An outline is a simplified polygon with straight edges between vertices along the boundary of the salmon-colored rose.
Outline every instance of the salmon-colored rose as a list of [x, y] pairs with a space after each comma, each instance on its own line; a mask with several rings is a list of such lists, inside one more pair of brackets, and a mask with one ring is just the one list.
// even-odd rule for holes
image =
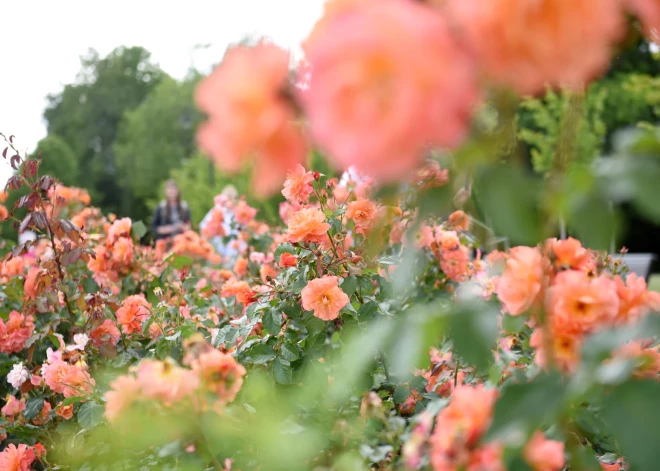
[[339, 311], [349, 303], [349, 298], [338, 285], [338, 277], [328, 275], [309, 281], [301, 293], [302, 303], [303, 308], [308, 311], [313, 311], [314, 316], [326, 321], [336, 319], [339, 315]]
[[129, 334], [142, 331], [142, 324], [150, 315], [151, 304], [141, 295], [133, 295], [126, 298], [116, 314], [117, 320], [122, 327], [124, 333]]
[[347, 204], [346, 217], [353, 220], [359, 232], [369, 228], [372, 224], [378, 213], [378, 207], [375, 202], [364, 198], [360, 198]]
[[528, 442], [524, 450], [524, 456], [525, 460], [531, 467], [533, 471], [561, 471], [564, 467], [565, 463], [564, 450], [564, 443], [546, 439], [542, 432], [537, 431]]
[[35, 300], [38, 294], [38, 279], [44, 271], [36, 266], [29, 269], [27, 274], [25, 278], [24, 287], [24, 292], [25, 298], [29, 300]]
[[97, 347], [103, 344], [116, 345], [121, 335], [119, 330], [113, 321], [107, 318], [103, 323], [90, 332], [90, 341]]
[[555, 258], [555, 266], [562, 268], [570, 268], [576, 270], [583, 270], [587, 269], [591, 261], [591, 255], [587, 249], [582, 246], [581, 242], [571, 237], [567, 239], [563, 240], [550, 239], [548, 242]]
[[123, 238], [125, 237], [130, 238], [131, 234], [132, 222], [130, 218], [123, 218], [121, 219], [115, 220], [108, 230], [108, 239], [111, 244], [115, 243], [119, 238]]
[[16, 311], [11, 311], [6, 322], [0, 318], [0, 352], [7, 354], [15, 353], [20, 351], [25, 347], [25, 343], [34, 331], [34, 318], [30, 315], [25, 316]]
[[250, 288], [249, 284], [245, 281], [229, 280], [222, 286], [221, 295], [223, 297], [228, 297], [235, 296], [237, 301], [245, 306], [248, 306], [256, 300], [256, 292]]
[[290, 58], [289, 53], [272, 44], [262, 42], [253, 47], [235, 47], [228, 50], [222, 63], [197, 87], [196, 100], [201, 110], [209, 115], [209, 120], [200, 127], [197, 136], [201, 147], [212, 156], [217, 165], [227, 172], [237, 172], [249, 158], [254, 158], [253, 190], [261, 196], [271, 195], [280, 188], [285, 179], [287, 171], [304, 162], [306, 155], [306, 144], [296, 123], [295, 111], [281, 92], [288, 86]]
[[455, 41], [443, 17], [421, 3], [405, 0], [364, 1], [337, 14], [329, 15], [305, 46], [306, 56], [311, 68], [309, 87], [301, 87], [300, 96], [310, 123], [312, 134], [338, 168], [345, 169], [353, 164], [360, 171], [381, 181], [401, 181], [424, 161], [425, 150], [432, 146], [451, 147], [459, 145], [468, 132], [473, 110], [478, 94], [472, 61], [464, 50]]
[[320, 243], [327, 238], [327, 233], [331, 225], [325, 222], [325, 215], [319, 209], [313, 208], [303, 208], [290, 216], [289, 220], [287, 233], [291, 242], [301, 242]]
[[314, 179], [313, 173], [306, 171], [302, 165], [297, 165], [293, 170], [288, 173], [282, 192], [283, 196], [292, 204], [306, 203], [309, 199], [309, 197], [313, 190], [312, 183]]
[[66, 420], [72, 419], [73, 415], [73, 404], [70, 404], [65, 406], [60, 404], [56, 409], [56, 415], [63, 418]]
[[25, 444], [19, 444], [17, 448], [16, 444], [10, 443], [0, 454], [0, 469], [4, 471], [28, 471], [31, 469], [31, 465], [35, 459], [34, 449]]
[[286, 252], [280, 255], [279, 263], [280, 267], [285, 268], [293, 267], [297, 266], [297, 257], [293, 254]]
[[241, 388], [246, 371], [244, 367], [237, 362], [234, 357], [229, 354], [224, 353], [214, 349], [203, 353], [193, 362], [193, 370], [197, 373], [204, 388], [217, 394], [221, 405], [233, 401]]
[[464, 211], [459, 210], [452, 213], [449, 217], [448, 221], [451, 226], [457, 231], [465, 231], [469, 230], [470, 226], [470, 221], [469, 217]]
[[519, 246], [511, 249], [502, 275], [499, 280], [496, 291], [507, 312], [512, 315], [520, 315], [527, 311], [539, 302], [542, 294], [544, 280], [543, 257], [538, 249], [530, 247]]
[[623, 31], [623, 17], [619, 0], [579, 0], [565, 1], [543, 0], [536, 1], [504, 0], [448, 0], [446, 3], [450, 18], [455, 24], [461, 37], [476, 56], [488, 76], [499, 84], [512, 87], [521, 94], [534, 94], [543, 91], [546, 86], [580, 88], [607, 68], [614, 45]]

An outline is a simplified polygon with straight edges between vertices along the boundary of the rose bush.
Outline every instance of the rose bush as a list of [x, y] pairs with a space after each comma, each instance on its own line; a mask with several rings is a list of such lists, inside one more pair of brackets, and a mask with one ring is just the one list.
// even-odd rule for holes
[[[138, 244], [147, 231], [143, 223], [99, 213], [84, 189], [68, 188], [38, 171], [41, 160], [20, 155], [9, 137], [3, 156], [16, 171], [5, 191], [26, 191], [12, 209], [1, 206], [0, 215], [21, 232], [33, 230], [38, 239], [13, 246], [4, 240], [0, 292], [1, 437], [0, 470], [78, 469], [301, 470], [426, 469], [435, 471], [653, 469], [657, 462], [660, 356], [658, 345], [660, 298], [615, 255], [586, 247], [606, 248], [615, 230], [611, 207], [629, 201], [648, 217], [660, 219], [654, 193], [660, 172], [659, 130], [648, 126], [590, 168], [570, 172], [560, 148], [547, 179], [535, 180], [515, 160], [514, 91], [525, 93], [562, 85], [577, 89], [606, 68], [609, 53], [626, 32], [626, 11], [642, 15], [628, 30], [654, 35], [656, 20], [649, 2], [580, 0], [571, 4], [498, 0], [481, 9], [472, 1], [355, 0], [331, 2], [304, 46], [307, 61], [291, 81], [288, 54], [267, 43], [234, 49], [200, 87], [197, 100], [210, 119], [199, 131], [200, 145], [228, 172], [253, 163], [255, 189], [261, 194], [282, 190], [281, 225], [267, 226], [244, 199], [216, 198], [212, 219], [202, 235], [190, 231], [151, 247]], [[317, 145], [338, 168], [355, 164], [341, 181], [304, 167], [305, 150]], [[237, 250], [233, 258], [219, 256], [208, 239], [219, 238]], [[581, 238], [554, 239], [559, 219]], [[226, 234], [223, 222], [231, 214], [232, 230]], [[595, 22], [583, 26], [586, 12]], [[516, 246], [497, 251], [508, 240]]]

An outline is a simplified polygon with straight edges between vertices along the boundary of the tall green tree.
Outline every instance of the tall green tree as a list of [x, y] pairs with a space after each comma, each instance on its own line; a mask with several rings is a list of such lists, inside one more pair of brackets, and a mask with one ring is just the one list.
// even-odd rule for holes
[[49, 134], [58, 134], [69, 145], [77, 157], [80, 178], [79, 185], [88, 188], [95, 204], [107, 212], [117, 212], [121, 210], [123, 188], [119, 184], [117, 163], [113, 145], [121, 121], [125, 113], [139, 106], [152, 89], [159, 84], [165, 76], [164, 72], [150, 60], [150, 53], [142, 47], [119, 47], [102, 59], [93, 49], [81, 59], [82, 67], [75, 83], [67, 85], [60, 94], [49, 96], [49, 105], [44, 113]]
[[157, 197], [160, 184], [169, 177], [171, 170], [182, 166], [185, 161], [195, 153], [195, 130], [202, 117], [195, 107], [193, 97], [195, 87], [201, 77], [198, 73], [192, 73], [187, 79], [180, 83], [168, 77], [164, 78], [138, 107], [127, 111], [120, 123], [116, 139], [113, 147], [117, 165], [119, 184], [124, 189], [121, 210], [121, 215], [128, 215], [136, 219], [145, 219], [149, 213], [147, 202]]
[[50, 134], [38, 142], [38, 144], [32, 156], [40, 156], [41, 160], [39, 171], [41, 175], [49, 175], [56, 178], [65, 185], [70, 186], [76, 185], [80, 182], [79, 175], [78, 161], [75, 153], [63, 138], [55, 134]]

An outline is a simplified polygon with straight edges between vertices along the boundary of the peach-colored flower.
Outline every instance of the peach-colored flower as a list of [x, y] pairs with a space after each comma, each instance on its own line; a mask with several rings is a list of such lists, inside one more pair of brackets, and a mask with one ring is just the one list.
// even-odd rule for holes
[[349, 298], [338, 285], [338, 277], [327, 275], [310, 281], [301, 292], [302, 304], [303, 308], [308, 311], [313, 311], [314, 316], [326, 321], [333, 320], [337, 318], [341, 309], [349, 303]]
[[131, 235], [132, 222], [130, 218], [125, 218], [121, 219], [115, 220], [108, 230], [108, 239], [111, 244], [114, 244], [118, 240], [125, 237], [130, 239]]
[[210, 219], [207, 222], [202, 231], [203, 235], [207, 238], [220, 237], [224, 236], [226, 232], [224, 226], [224, 213], [222, 208], [216, 207], [212, 208], [210, 213], [211, 215]]
[[543, 330], [538, 327], [533, 333], [530, 339], [530, 346], [536, 350], [535, 359], [535, 363], [544, 368], [549, 367], [549, 357], [547, 347], [551, 349], [552, 360], [557, 367], [562, 371], [569, 374], [575, 370], [580, 360], [583, 340], [580, 336], [565, 331], [551, 332], [551, 339], [546, 343], [545, 336]]
[[105, 393], [104, 398], [106, 400], [105, 411], [105, 416], [109, 422], [115, 421], [120, 415], [124, 411], [140, 396], [140, 387], [135, 377], [127, 375], [118, 377], [110, 383], [111, 390]]
[[30, 467], [35, 459], [34, 449], [24, 444], [19, 444], [17, 448], [16, 444], [10, 443], [0, 454], [0, 469], [4, 471], [30, 471]]
[[623, 20], [619, 0], [574, 0], [569, 2], [544, 0], [531, 2], [515, 0], [493, 0], [486, 2], [478, 0], [448, 0], [447, 5], [450, 18], [456, 23], [462, 38], [477, 58], [488, 76], [498, 83], [510, 87], [523, 94], [533, 94], [543, 91], [546, 86], [564, 86], [578, 89], [605, 70], [608, 65], [613, 46], [622, 33]]
[[95, 384], [94, 380], [87, 371], [86, 365], [78, 364], [72, 365], [66, 362], [61, 359], [61, 353], [59, 352], [50, 355], [47, 361], [42, 368], [42, 374], [47, 385], [56, 393], [63, 394], [66, 398], [91, 393], [92, 389]]
[[576, 270], [584, 270], [590, 265], [591, 259], [591, 255], [587, 249], [583, 247], [580, 241], [570, 237], [564, 240], [551, 239], [548, 241], [553, 254], [555, 258], [555, 266], [562, 268], [568, 268]]
[[302, 87], [300, 93], [314, 136], [320, 145], [328, 151], [329, 157], [338, 167], [344, 169], [353, 164], [360, 171], [382, 181], [400, 181], [424, 161], [424, 151], [431, 146], [451, 147], [460, 143], [467, 133], [478, 93], [471, 60], [455, 42], [443, 17], [417, 2], [394, 0], [390, 1], [365, 1], [339, 15], [331, 15], [306, 46], [306, 56], [311, 68], [309, 87]]
[[35, 453], [37, 457], [41, 457], [46, 455], [47, 453], [47, 451], [44, 446], [40, 443], [36, 443], [33, 448]]
[[229, 280], [222, 286], [221, 295], [223, 297], [228, 297], [235, 296], [237, 301], [245, 306], [247, 306], [254, 302], [256, 298], [256, 292], [250, 288], [249, 284], [245, 281]]
[[463, 246], [459, 246], [454, 250], [443, 250], [441, 256], [440, 265], [442, 270], [449, 279], [455, 282], [464, 281], [469, 273], [469, 252], [467, 247]]
[[5, 221], [9, 216], [9, 211], [4, 205], [0, 205], [0, 221]]
[[142, 391], [143, 397], [147, 399], [152, 399], [161, 401], [165, 406], [171, 406], [175, 403], [180, 401], [192, 394], [198, 386], [199, 382], [198, 376], [190, 370], [182, 368], [170, 359], [164, 361], [148, 360], [143, 360], [137, 368], [137, 382]]
[[116, 313], [118, 323], [121, 324], [124, 333], [129, 334], [142, 331], [142, 324], [150, 315], [151, 304], [141, 295], [133, 295], [126, 298], [121, 306]]
[[25, 260], [21, 257], [14, 257], [9, 260], [4, 260], [0, 266], [0, 276], [6, 281], [4, 282], [9, 282], [13, 277], [19, 276], [23, 274], [25, 270]]
[[26, 404], [25, 399], [18, 400], [17, 398], [9, 394], [6, 398], [6, 403], [0, 411], [3, 416], [11, 418], [14, 416], [19, 414], [25, 410]]
[[25, 316], [15, 311], [11, 311], [6, 322], [0, 319], [0, 353], [10, 354], [21, 351], [24, 347], [27, 340], [34, 331], [34, 324], [32, 315]]
[[372, 201], [365, 198], [360, 198], [347, 204], [346, 217], [353, 220], [356, 226], [357, 231], [360, 232], [370, 227], [374, 221], [378, 213], [379, 207]]
[[470, 226], [470, 220], [466, 213], [460, 210], [459, 210], [452, 213], [449, 217], [448, 222], [455, 230], [460, 231], [465, 231], [469, 230]]
[[234, 400], [241, 388], [246, 371], [244, 367], [238, 363], [232, 355], [214, 349], [203, 353], [194, 361], [192, 366], [194, 371], [198, 374], [203, 387], [207, 390], [213, 392], [218, 395], [220, 404], [225, 404]]
[[536, 431], [525, 447], [524, 452], [525, 461], [530, 465], [533, 471], [561, 471], [564, 467], [565, 463], [564, 450], [564, 443], [546, 439], [542, 432]]
[[233, 268], [234, 271], [239, 278], [241, 278], [246, 274], [248, 266], [248, 261], [247, 259], [243, 257], [238, 257], [240, 258], [237, 258]]
[[240, 200], [236, 205], [234, 209], [234, 214], [236, 222], [243, 225], [249, 225], [253, 220], [257, 213], [256, 209], [248, 205], [244, 200]]
[[567, 333], [582, 333], [589, 332], [596, 328], [609, 324], [615, 319], [619, 309], [619, 300], [614, 281], [603, 276], [593, 279], [581, 271], [570, 270], [561, 272], [556, 276], [554, 284], [548, 291], [546, 298], [546, 310], [550, 315], [553, 326], [557, 329]]
[[301, 242], [320, 243], [327, 238], [327, 233], [331, 225], [325, 222], [325, 215], [318, 208], [303, 208], [290, 216], [289, 220], [287, 233], [291, 242]]
[[223, 61], [197, 88], [196, 101], [201, 110], [209, 114], [209, 120], [198, 130], [198, 139], [201, 147], [212, 156], [215, 161], [224, 171], [237, 172], [250, 157], [254, 158], [253, 190], [261, 196], [269, 195], [278, 190], [285, 179], [286, 172], [305, 160], [306, 154], [306, 145], [295, 121], [295, 112], [282, 93], [288, 82], [290, 58], [289, 53], [272, 44], [262, 42], [253, 47], [234, 47], [227, 52]]
[[309, 197], [313, 190], [312, 183], [314, 180], [314, 176], [312, 172], [307, 172], [302, 165], [299, 164], [288, 173], [282, 192], [283, 196], [292, 204], [306, 203], [309, 199]]
[[649, 293], [647, 290], [647, 285], [644, 279], [639, 277], [634, 272], [626, 276], [625, 282], [620, 276], [615, 277], [616, 290], [619, 300], [619, 311], [617, 315], [617, 321], [623, 323], [638, 320], [649, 311], [651, 307], [649, 303]]
[[103, 344], [112, 345], [116, 345], [121, 335], [119, 330], [113, 321], [107, 318], [103, 323], [90, 332], [90, 341], [97, 347]]
[[117, 240], [114, 244], [112, 248], [112, 257], [113, 261], [121, 266], [126, 266], [130, 265], [133, 261], [134, 255], [134, 244], [132, 239], [123, 237]]
[[649, 348], [644, 348], [641, 342], [637, 341], [628, 343], [617, 350], [614, 356], [620, 356], [625, 358], [634, 359], [638, 362], [634, 371], [634, 376], [639, 378], [658, 379], [660, 371], [660, 353], [657, 347]]
[[68, 420], [72, 418], [73, 416], [73, 404], [66, 405], [59, 404], [56, 408], [56, 415], [63, 418], [63, 419]]
[[33, 300], [37, 298], [38, 292], [38, 279], [44, 271], [36, 266], [29, 269], [25, 278], [24, 287], [24, 295], [27, 300]]
[[286, 268], [293, 267], [297, 266], [297, 257], [293, 254], [286, 252], [285, 252], [280, 255], [279, 264], [281, 268]]
[[261, 279], [263, 283], [267, 283], [268, 279], [269, 278], [273, 279], [277, 277], [278, 271], [272, 264], [268, 263], [260, 266], [260, 270], [259, 271]]
[[499, 280], [497, 287], [497, 295], [508, 313], [512, 315], [519, 315], [527, 311], [539, 302], [542, 292], [544, 279], [543, 256], [537, 248], [520, 246], [512, 248], [503, 273]]

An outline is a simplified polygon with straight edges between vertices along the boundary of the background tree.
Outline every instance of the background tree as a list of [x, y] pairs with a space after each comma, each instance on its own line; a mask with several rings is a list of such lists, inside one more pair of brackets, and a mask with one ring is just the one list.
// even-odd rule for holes
[[[179, 168], [195, 153], [195, 131], [202, 115], [196, 111], [193, 100], [194, 89], [201, 76], [194, 71], [184, 82], [180, 83], [168, 77], [164, 78], [138, 107], [126, 112], [120, 124], [113, 148], [118, 170], [118, 183], [122, 189], [121, 214], [136, 219], [144, 219], [149, 217], [148, 201], [157, 198], [160, 184], [168, 178], [172, 169]], [[212, 170], [207, 162], [206, 171]]]
[[118, 180], [118, 170], [113, 144], [124, 113], [139, 106], [152, 89], [166, 76], [159, 67], [150, 61], [150, 53], [141, 47], [119, 47], [102, 60], [94, 50], [81, 59], [82, 67], [75, 84], [67, 85], [61, 93], [49, 97], [49, 104], [44, 114], [49, 134], [59, 134], [71, 148], [78, 159], [79, 173], [84, 180], [84, 185], [89, 191], [95, 204], [109, 212], [117, 212], [121, 209], [122, 193], [127, 190], [121, 187]]
[[38, 144], [32, 156], [41, 156], [40, 174], [45, 175], [50, 175], [57, 178], [63, 185], [72, 186], [80, 183], [79, 174], [78, 161], [74, 152], [64, 139], [55, 134], [50, 134], [38, 142]]

